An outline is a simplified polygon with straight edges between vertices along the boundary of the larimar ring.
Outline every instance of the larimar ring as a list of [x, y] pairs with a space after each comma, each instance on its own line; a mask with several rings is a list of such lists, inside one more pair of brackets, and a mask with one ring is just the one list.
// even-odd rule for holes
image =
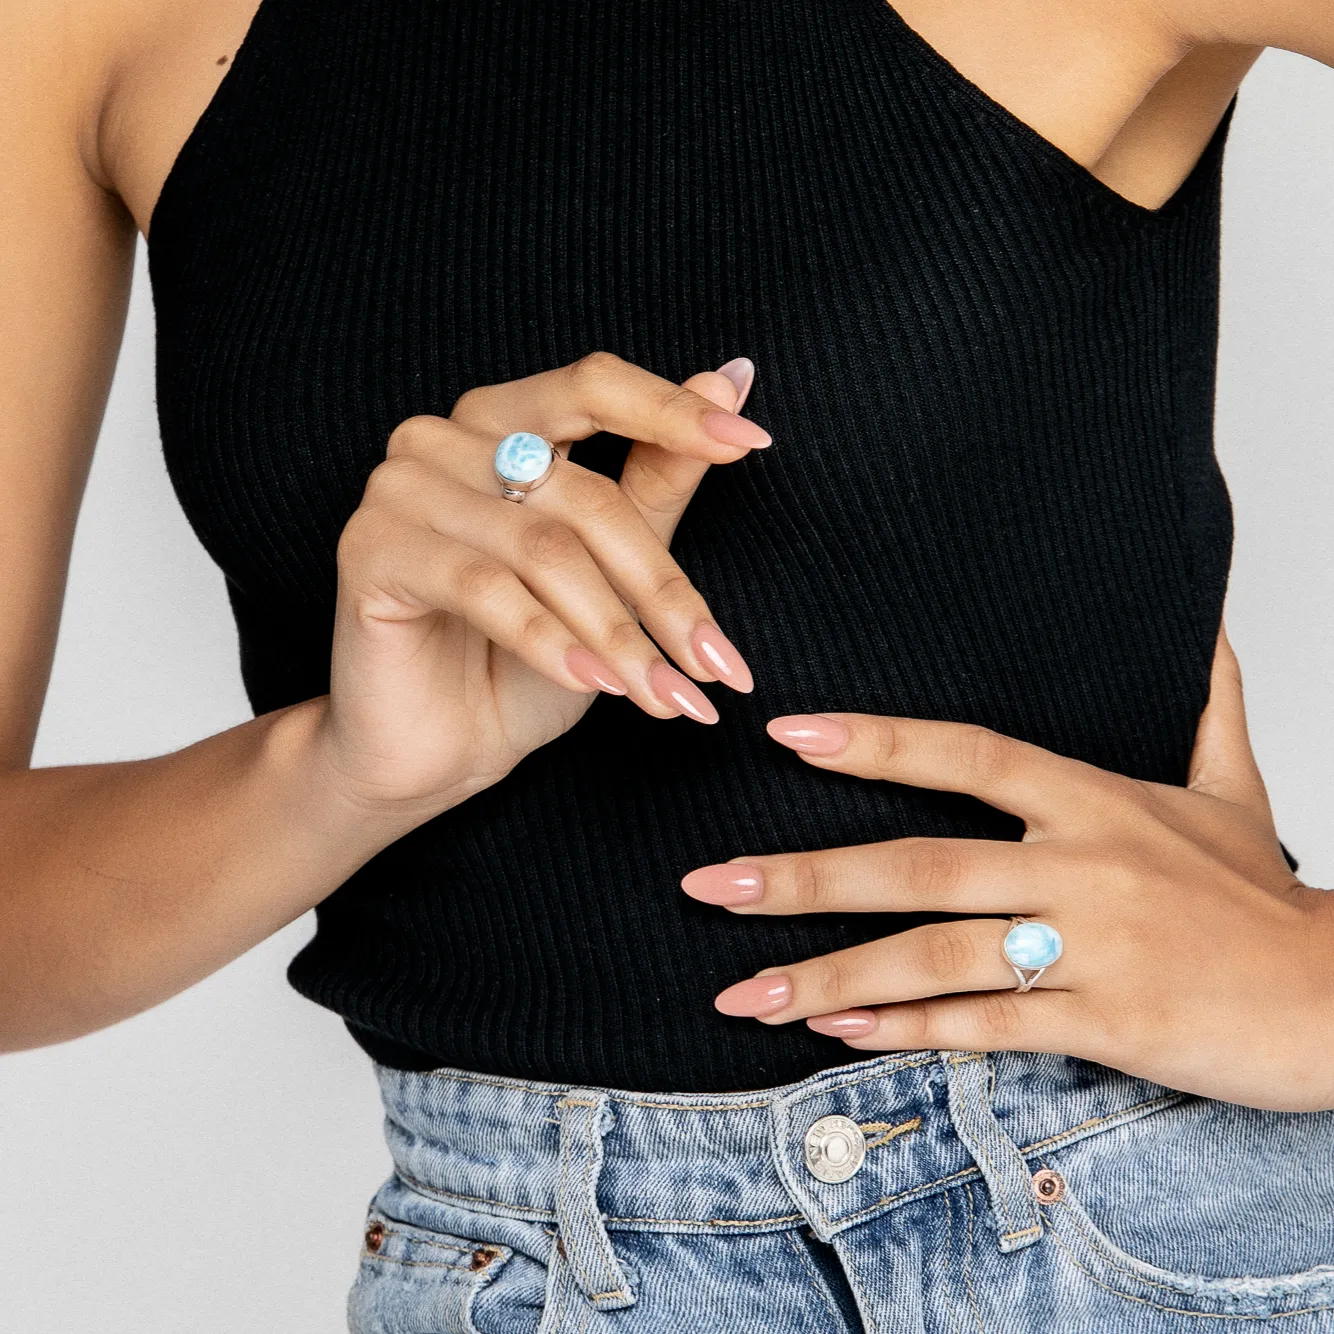
[[1063, 942], [1060, 933], [1051, 926], [1017, 916], [1011, 919], [1011, 927], [1004, 940], [1003, 952], [1018, 981], [1016, 992], [1028, 992], [1047, 969], [1060, 958], [1063, 951]]
[[552, 444], [541, 436], [528, 432], [517, 432], [506, 436], [496, 447], [494, 458], [494, 469], [504, 497], [520, 504], [529, 492], [543, 484], [549, 476], [559, 455]]

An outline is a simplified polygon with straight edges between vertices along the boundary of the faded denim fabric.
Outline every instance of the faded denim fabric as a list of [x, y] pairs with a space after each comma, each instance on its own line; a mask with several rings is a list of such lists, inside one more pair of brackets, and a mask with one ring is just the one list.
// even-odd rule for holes
[[[662, 1095], [561, 1087], [451, 1071], [379, 1071], [395, 1173], [374, 1198], [348, 1316], [353, 1334], [1052, 1334], [1240, 1330], [1271, 1320], [1283, 1334], [1334, 1332], [1334, 1113], [1276, 1114], [1188, 1096], [1084, 1062], [1045, 1054], [903, 1052], [832, 1070], [786, 1088], [732, 1095]], [[866, 1145], [863, 1164], [847, 1181], [821, 1181], [807, 1163], [806, 1134], [814, 1122], [832, 1115], [850, 1118]]]

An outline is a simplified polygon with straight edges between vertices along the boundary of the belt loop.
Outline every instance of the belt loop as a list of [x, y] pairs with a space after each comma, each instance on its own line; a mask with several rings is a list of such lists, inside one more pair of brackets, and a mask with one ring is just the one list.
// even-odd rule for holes
[[999, 1234], [999, 1250], [1008, 1253], [1031, 1245], [1041, 1239], [1043, 1227], [1032, 1185], [1031, 1174], [1016, 1145], [998, 1124], [991, 1106], [991, 1062], [985, 1053], [942, 1051], [948, 1078], [949, 1106], [955, 1130], [972, 1155], [987, 1184]]
[[557, 1192], [557, 1222], [564, 1258], [577, 1285], [591, 1304], [599, 1310], [615, 1310], [631, 1306], [636, 1302], [626, 1274], [613, 1249], [597, 1203], [597, 1184], [603, 1160], [603, 1137], [614, 1121], [606, 1094], [597, 1091], [576, 1089], [561, 1097], [556, 1104], [560, 1120], [560, 1180]]

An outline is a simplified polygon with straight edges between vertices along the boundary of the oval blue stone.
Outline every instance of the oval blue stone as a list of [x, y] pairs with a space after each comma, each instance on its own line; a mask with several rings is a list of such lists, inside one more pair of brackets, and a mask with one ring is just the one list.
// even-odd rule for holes
[[545, 473], [552, 460], [552, 449], [544, 438], [530, 432], [518, 432], [506, 436], [496, 448], [494, 466], [497, 473], [506, 480], [515, 483], [529, 483], [535, 481]]
[[1022, 969], [1037, 969], [1050, 966], [1061, 956], [1063, 948], [1062, 938], [1059, 932], [1046, 924], [1035, 922], [1026, 922], [1013, 925], [1005, 938], [1004, 951], [1006, 957], [1013, 965]]

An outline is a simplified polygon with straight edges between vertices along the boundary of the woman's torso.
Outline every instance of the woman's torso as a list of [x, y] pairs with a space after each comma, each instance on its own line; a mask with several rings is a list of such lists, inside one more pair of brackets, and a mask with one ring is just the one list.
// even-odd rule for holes
[[[833, 709], [977, 720], [1093, 763], [1160, 781], [1181, 781], [1206, 688], [1229, 551], [1228, 507], [1210, 444], [1220, 139], [1159, 213], [1131, 204], [976, 89], [877, 0], [511, 5], [265, 1], [228, 77], [181, 153], [153, 213], [151, 259], [159, 322], [159, 400], [167, 460], [189, 517], [229, 578], [251, 699], [264, 711], [326, 690], [336, 539], [395, 423], [418, 412], [446, 412], [459, 392], [608, 349], [676, 379], [745, 354], [760, 368], [749, 410], [777, 439], [765, 456], [709, 476], [681, 526], [673, 549], [756, 670], [755, 694], [725, 700], [720, 728], [654, 721], [610, 697], [505, 780], [380, 855], [321, 907], [319, 935], [293, 966], [298, 987], [341, 1012], [380, 1060], [624, 1087], [690, 1090], [769, 1086], [841, 1061], [843, 1048], [800, 1029], [775, 1031], [715, 1014], [711, 995], [757, 968], [824, 952], [911, 925], [915, 918], [735, 919], [685, 900], [676, 882], [691, 867], [740, 855], [922, 835], [1015, 836], [1012, 823], [969, 800], [869, 784], [812, 770], [768, 741], [762, 723], [778, 713]], [[614, 470], [616, 444], [593, 441], [573, 457]]]

